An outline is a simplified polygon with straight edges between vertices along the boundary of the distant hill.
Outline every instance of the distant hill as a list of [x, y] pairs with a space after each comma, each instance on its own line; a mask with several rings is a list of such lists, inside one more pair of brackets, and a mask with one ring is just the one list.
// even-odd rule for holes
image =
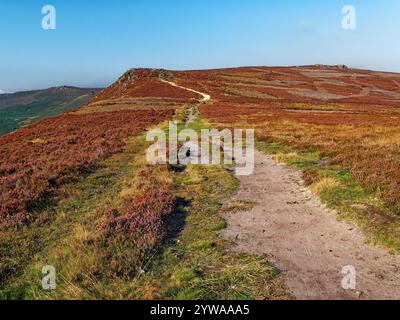
[[45, 118], [67, 112], [87, 103], [95, 95], [100, 91], [100, 89], [80, 88], [63, 86], [40, 90], [19, 92], [11, 94], [0, 94], [0, 135], [8, 133], [20, 127]]

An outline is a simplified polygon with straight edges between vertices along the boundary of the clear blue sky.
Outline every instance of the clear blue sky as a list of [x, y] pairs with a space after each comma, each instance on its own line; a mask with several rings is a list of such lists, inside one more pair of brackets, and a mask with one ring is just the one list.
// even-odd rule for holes
[[[0, 0], [0, 90], [12, 91], [41, 88], [58, 85], [105, 86], [112, 82], [129, 67], [151, 67], [175, 69], [196, 69], [251, 65], [293, 65], [323, 63], [330, 64], [347, 64], [354, 67], [396, 71], [400, 71], [400, 0], [328, 0], [134, 0], [84, 0]], [[57, 11], [57, 30], [45, 31], [41, 28], [41, 7], [47, 4], [55, 5]], [[346, 31], [341, 28], [342, 6], [350, 3], [356, 7], [358, 22], [356, 31]]]

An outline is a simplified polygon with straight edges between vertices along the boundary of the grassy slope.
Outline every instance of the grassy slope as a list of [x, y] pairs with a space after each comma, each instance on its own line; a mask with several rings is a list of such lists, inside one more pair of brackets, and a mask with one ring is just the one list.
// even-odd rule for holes
[[[13, 250], [12, 260], [18, 261], [14, 275], [19, 274], [4, 282], [0, 294], [1, 298], [14, 299], [18, 298], [33, 299], [154, 299], [264, 299], [289, 298], [278, 277], [278, 273], [265, 259], [233, 253], [229, 251], [229, 244], [218, 238], [218, 231], [225, 227], [225, 222], [217, 214], [221, 207], [222, 200], [234, 191], [237, 185], [236, 179], [221, 166], [190, 166], [181, 172], [169, 171], [164, 179], [173, 179], [177, 197], [181, 198], [179, 212], [186, 216], [183, 230], [175, 239], [171, 239], [148, 259], [143, 268], [145, 273], [134, 276], [128, 279], [116, 276], [112, 277], [107, 276], [107, 265], [102, 264], [100, 248], [96, 244], [99, 225], [104, 218], [102, 213], [104, 209], [118, 205], [122, 193], [131, 189], [137, 172], [145, 166], [144, 153], [147, 145], [144, 136], [130, 139], [124, 152], [103, 162], [100, 170], [85, 179], [79, 184], [71, 186], [71, 197], [58, 206], [48, 208], [51, 219], [49, 225], [41, 228], [26, 229], [14, 242], [22, 245], [5, 244], [6, 236], [2, 241], [1, 250]], [[50, 292], [43, 291], [40, 286], [41, 268], [49, 264], [56, 266], [57, 274], [57, 290]], [[204, 125], [199, 121], [193, 126], [199, 130]], [[120, 248], [111, 248], [117, 253]]]
[[88, 102], [92, 97], [93, 89], [67, 88], [57, 92], [57, 88], [50, 89], [32, 92], [26, 92], [4, 95], [0, 95], [0, 135], [8, 133], [18, 128], [42, 119], [70, 111]]

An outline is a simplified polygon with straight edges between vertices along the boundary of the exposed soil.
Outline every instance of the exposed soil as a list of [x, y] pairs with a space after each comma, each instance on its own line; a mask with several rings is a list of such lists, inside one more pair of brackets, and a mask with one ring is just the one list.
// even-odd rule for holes
[[202, 96], [202, 99], [199, 101], [203, 103], [210, 101], [211, 100], [211, 96], [207, 94], [182, 86], [180, 86], [173, 82], [167, 81], [162, 79], [158, 79], [162, 82], [170, 85], [173, 87], [185, 90]]
[[[272, 157], [256, 151], [256, 166], [254, 175], [240, 177], [240, 187], [231, 201], [247, 201], [257, 203], [252, 209], [246, 212], [221, 213], [228, 223], [228, 228], [220, 235], [236, 243], [234, 251], [263, 255], [280, 270], [289, 290], [299, 299], [400, 299], [400, 257], [390, 255], [386, 250], [366, 244], [366, 238], [358, 228], [350, 223], [338, 221], [334, 212], [329, 210], [304, 186], [300, 173], [285, 166], [276, 164]], [[353, 265], [357, 273], [357, 285], [355, 290], [344, 290], [341, 283], [345, 275], [341, 273], [344, 266]]]
[[[288, 288], [295, 297], [302, 300], [319, 299], [339, 300], [344, 299], [400, 299], [400, 257], [391, 255], [384, 249], [367, 244], [365, 236], [358, 227], [350, 223], [337, 220], [336, 212], [326, 208], [315, 195], [305, 187], [299, 171], [275, 163], [273, 157], [255, 151], [255, 170], [253, 175], [239, 177], [240, 187], [230, 202], [251, 203], [245, 211], [236, 210], [220, 212], [229, 225], [220, 235], [236, 244], [232, 250], [249, 254], [263, 255], [280, 270]], [[346, 275], [341, 272], [345, 266], [353, 266], [356, 271], [356, 288], [352, 290], [343, 290], [342, 281]], [[203, 103], [211, 99], [209, 95], [184, 87], [178, 87], [203, 95]], [[173, 86], [178, 86], [174, 83], [166, 82]]]

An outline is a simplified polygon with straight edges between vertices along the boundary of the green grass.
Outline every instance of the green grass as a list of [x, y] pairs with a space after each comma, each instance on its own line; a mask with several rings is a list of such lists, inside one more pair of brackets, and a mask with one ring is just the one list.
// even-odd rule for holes
[[255, 144], [258, 149], [267, 153], [275, 155], [278, 162], [283, 162], [290, 166], [303, 171], [303, 175], [304, 179], [309, 186], [320, 198], [328, 207], [336, 210], [339, 218], [357, 223], [365, 232], [370, 242], [374, 244], [383, 246], [395, 253], [400, 253], [400, 218], [395, 211], [388, 207], [370, 192], [366, 190], [355, 180], [347, 169], [336, 165], [331, 165], [325, 161], [322, 155], [317, 152], [292, 148], [278, 143], [270, 143], [259, 141]]
[[[145, 165], [145, 152], [147, 144], [144, 135], [129, 140], [124, 152], [102, 162], [99, 170], [76, 184], [68, 186], [71, 195], [59, 204], [48, 205], [48, 221], [45, 225], [28, 227], [21, 232], [1, 233], [0, 253], [8, 258], [1, 263], [9, 264], [9, 277], [3, 279], [0, 291], [0, 299], [279, 299], [291, 298], [285, 290], [277, 270], [261, 257], [234, 253], [230, 250], [231, 244], [219, 238], [218, 233], [226, 227], [226, 222], [218, 215], [223, 201], [238, 187], [238, 181], [222, 166], [187, 166], [183, 172], [169, 171], [170, 177], [174, 183], [175, 194], [180, 200], [177, 212], [183, 219], [182, 229], [153, 254], [148, 257], [141, 273], [127, 277], [111, 276], [102, 259], [103, 247], [96, 245], [100, 226], [104, 218], [104, 209], [118, 207], [122, 194], [133, 187], [136, 175]], [[54, 265], [57, 272], [57, 289], [53, 291], [43, 291], [40, 282], [42, 278], [41, 270], [44, 265]], [[128, 242], [116, 242], [109, 248], [117, 255], [122, 257], [136, 250]], [[199, 120], [192, 127], [200, 130], [206, 126]]]

